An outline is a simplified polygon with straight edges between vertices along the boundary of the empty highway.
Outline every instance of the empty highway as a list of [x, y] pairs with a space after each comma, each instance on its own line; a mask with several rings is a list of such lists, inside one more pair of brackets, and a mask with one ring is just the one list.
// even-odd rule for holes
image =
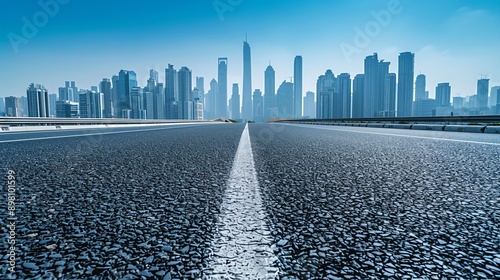
[[[16, 246], [15, 275], [8, 271], [8, 226], [2, 226], [2, 276], [20, 279], [37, 277], [72, 279], [460, 279], [500, 279], [500, 136], [483, 134], [287, 124], [234, 124], [216, 123], [122, 128], [0, 133], [1, 172], [15, 171], [16, 198], [15, 221]], [[0, 213], [4, 225], [10, 216], [7, 210], [7, 191], [5, 186]]]

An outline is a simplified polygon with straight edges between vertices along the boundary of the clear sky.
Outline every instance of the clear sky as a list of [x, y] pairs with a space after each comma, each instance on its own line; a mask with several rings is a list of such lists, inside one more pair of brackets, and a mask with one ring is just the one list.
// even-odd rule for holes
[[[467, 1], [463, 0], [294, 0], [281, 1], [263, 0], [144, 0], [140, 1], [56, 0], [22, 0], [18, 1], [1, 1], [0, 80], [2, 86], [0, 96], [25, 96], [27, 86], [32, 82], [44, 84], [52, 94], [67, 80], [75, 80], [79, 88], [88, 88], [124, 69], [136, 71], [140, 85], [144, 87], [151, 68], [160, 72], [160, 80], [164, 75], [164, 69], [169, 63], [178, 68], [187, 65], [193, 72], [193, 77], [204, 76], [206, 91], [211, 79], [217, 77], [217, 57], [228, 57], [228, 92], [232, 83], [242, 83], [242, 49], [246, 33], [252, 50], [252, 68], [253, 88], [263, 88], [264, 71], [270, 61], [276, 71], [277, 88], [284, 79], [293, 75], [293, 62], [295, 55], [302, 54], [304, 67], [304, 91], [315, 91], [316, 78], [330, 68], [337, 75], [344, 72], [354, 75], [363, 72], [363, 58], [376, 51], [380, 58], [391, 62], [390, 71], [397, 73], [397, 57], [399, 52], [410, 51], [415, 53], [415, 74], [422, 73], [427, 75], [427, 88], [433, 97], [438, 82], [450, 82], [453, 96], [475, 94], [477, 79], [484, 75], [491, 79], [490, 86], [500, 85], [500, 1], [488, 0]], [[39, 3], [52, 3], [47, 11]]]

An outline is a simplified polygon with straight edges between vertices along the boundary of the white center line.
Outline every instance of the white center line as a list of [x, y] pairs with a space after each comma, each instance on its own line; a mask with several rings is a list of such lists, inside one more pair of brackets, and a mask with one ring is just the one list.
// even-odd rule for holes
[[363, 131], [346, 129], [342, 129], [331, 127], [325, 127], [310, 125], [292, 125], [293, 126], [298, 126], [302, 127], [306, 126], [310, 128], [329, 130], [348, 132], [366, 134], [380, 135], [389, 136], [393, 136], [409, 138], [413, 138], [433, 140], [443, 141], [456, 142], [466, 143], [477, 144], [485, 145], [500, 146], [500, 143], [488, 142], [475, 141], [469, 140], [463, 140], [446, 138], [434, 137], [421, 136], [411, 135], [406, 135], [389, 133], [375, 132]]
[[208, 279], [275, 279], [279, 270], [275, 265], [277, 258], [271, 249], [272, 237], [265, 220], [266, 214], [262, 204], [254, 163], [249, 133], [247, 124], [243, 131], [228, 182], [228, 186], [222, 203], [221, 214], [217, 225], [218, 231], [213, 245], [214, 257], [211, 264]]

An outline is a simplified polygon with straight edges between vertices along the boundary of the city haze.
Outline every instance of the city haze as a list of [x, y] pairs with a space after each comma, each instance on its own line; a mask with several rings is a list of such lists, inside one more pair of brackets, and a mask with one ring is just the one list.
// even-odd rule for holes
[[160, 83], [164, 78], [164, 69], [171, 63], [178, 69], [187, 65], [193, 72], [193, 76], [205, 77], [205, 89], [209, 88], [210, 79], [217, 78], [217, 58], [228, 57], [228, 85], [243, 83], [242, 46], [246, 36], [252, 48], [252, 89], [264, 89], [264, 71], [270, 62], [276, 72], [276, 85], [293, 76], [294, 56], [303, 56], [303, 93], [316, 90], [316, 78], [330, 68], [335, 75], [346, 72], [352, 75], [363, 73], [363, 58], [377, 51], [380, 59], [391, 62], [390, 71], [397, 73], [398, 53], [408, 51], [415, 53], [415, 75], [422, 73], [427, 76], [427, 89], [433, 98], [437, 83], [449, 82], [452, 88], [452, 96], [476, 94], [476, 81], [483, 75], [489, 77], [491, 86], [499, 85], [500, 40], [494, 36], [494, 27], [500, 25], [500, 5], [492, 1], [441, 1], [437, 3], [429, 1], [301, 1], [274, 2], [264, 1], [146, 1], [139, 3], [135, 1], [61, 1], [57, 10], [32, 36], [21, 43], [12, 39], [14, 34], [23, 36], [24, 18], [33, 23], [36, 14], [44, 10], [38, 1], [9, 2], [3, 4], [1, 48], [3, 96], [25, 96], [28, 85], [32, 82], [44, 84], [50, 93], [56, 93], [66, 80], [76, 81], [79, 88], [95, 87], [104, 78], [110, 78], [122, 69], [135, 70], [140, 87], [145, 86], [151, 68], [160, 73]]

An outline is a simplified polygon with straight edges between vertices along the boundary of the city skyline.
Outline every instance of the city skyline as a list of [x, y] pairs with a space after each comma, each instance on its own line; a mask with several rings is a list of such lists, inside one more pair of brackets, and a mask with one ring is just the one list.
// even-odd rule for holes
[[[22, 96], [31, 82], [44, 84], [50, 93], [56, 93], [65, 81], [77, 81], [80, 88], [96, 87], [103, 78], [110, 78], [122, 68], [137, 72], [138, 85], [146, 86], [149, 70], [154, 69], [160, 73], [159, 81], [164, 80], [163, 71], [169, 63], [179, 68], [187, 65], [193, 72], [193, 76], [205, 77], [206, 82], [217, 77], [217, 67], [214, 62], [219, 57], [228, 57], [228, 85], [235, 83], [243, 85], [243, 60], [241, 54], [241, 43], [247, 34], [252, 49], [251, 88], [264, 91], [264, 72], [270, 61], [276, 73], [276, 87], [289, 77], [294, 76], [294, 56], [303, 55], [303, 95], [308, 91], [315, 91], [316, 78], [330, 68], [335, 75], [350, 73], [352, 77], [363, 72], [363, 59], [376, 51], [379, 58], [392, 63], [389, 72], [398, 73], [398, 54], [404, 52], [415, 52], [415, 75], [425, 73], [430, 97], [434, 97], [437, 84], [447, 82], [454, 88], [452, 96], [464, 96], [476, 94], [476, 81], [483, 75], [487, 75], [491, 86], [499, 85], [500, 76], [497, 66], [500, 62], [495, 50], [499, 48], [498, 39], [492, 37], [489, 27], [500, 21], [494, 13], [500, 9], [497, 4], [484, 1], [469, 3], [465, 1], [442, 1], [439, 5], [425, 1], [417, 3], [402, 0], [361, 2], [353, 4], [339, 2], [323, 4], [290, 2], [286, 5], [243, 2], [220, 14], [211, 1], [188, 9], [186, 4], [158, 3], [151, 0], [152, 5], [176, 10], [168, 20], [145, 20], [130, 30], [131, 23], [124, 22], [120, 27], [113, 20], [117, 16], [110, 12], [110, 19], [81, 26], [71, 23], [70, 18], [80, 9], [92, 15], [102, 15], [95, 3], [91, 0], [86, 8], [77, 0], [58, 5], [58, 9], [27, 43], [18, 43], [16, 53], [11, 40], [13, 34], [22, 35], [23, 17], [30, 21], [37, 12], [44, 11], [34, 0], [29, 4], [8, 3], [10, 14], [5, 16], [2, 30], [5, 36], [1, 43], [4, 92], [2, 96]], [[287, 13], [300, 10], [319, 13], [316, 18], [299, 26], [294, 22], [290, 32], [285, 32], [288, 25], [278, 23]], [[338, 29], [339, 19], [328, 18], [323, 11], [328, 7], [351, 12], [351, 17]], [[460, 36], [452, 35], [442, 38], [432, 34], [421, 34], [431, 25], [439, 30], [460, 31]], [[368, 36], [365, 44], [358, 44], [362, 35], [374, 22], [380, 24], [376, 36]], [[327, 27], [317, 27], [311, 32], [303, 32], [308, 28], [327, 23], [336, 28], [335, 36], [321, 35]], [[427, 16], [442, 11], [440, 17], [418, 25], [424, 9]], [[133, 7], [141, 10], [145, 7], [136, 7], [127, 1], [122, 1], [125, 15], [130, 14]], [[34, 64], [51, 66], [41, 71], [26, 66]], [[262, 22], [255, 23], [251, 17], [262, 12]], [[124, 32], [128, 27], [131, 35], [126, 40]], [[194, 38], [200, 43], [185, 44]], [[488, 44], [473, 44], [486, 39]], [[103, 11], [111, 4], [104, 2]], [[152, 18], [159, 13], [152, 10]], [[444, 6], [446, 2], [446, 10], [438, 10]], [[110, 40], [101, 40], [105, 35]], [[411, 30], [411, 36], [404, 35]], [[146, 27], [154, 27], [146, 32]]]

